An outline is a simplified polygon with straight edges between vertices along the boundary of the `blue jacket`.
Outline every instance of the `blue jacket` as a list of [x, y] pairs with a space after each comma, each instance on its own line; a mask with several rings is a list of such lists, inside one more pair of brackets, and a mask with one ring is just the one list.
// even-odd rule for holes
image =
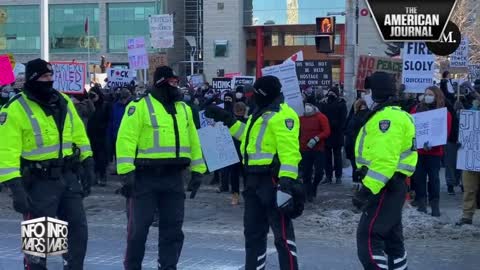
[[118, 131], [126, 108], [128, 104], [124, 104], [120, 102], [116, 101], [113, 106], [111, 119], [110, 124], [109, 133], [112, 140], [115, 144], [117, 137]]

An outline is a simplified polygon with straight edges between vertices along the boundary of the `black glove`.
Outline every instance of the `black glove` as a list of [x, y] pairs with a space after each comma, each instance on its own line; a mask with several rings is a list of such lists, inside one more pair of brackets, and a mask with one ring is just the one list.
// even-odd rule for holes
[[302, 183], [297, 180], [291, 178], [285, 177], [281, 177], [278, 184], [277, 191], [277, 198], [276, 203], [279, 210], [281, 212], [292, 219], [294, 219], [302, 215], [304, 209], [305, 199], [305, 192]]
[[24, 214], [28, 213], [30, 209], [30, 205], [29, 200], [24, 188], [21, 178], [16, 178], [7, 182], [7, 184], [10, 189], [12, 193], [13, 205], [14, 210], [22, 214]]
[[91, 187], [95, 180], [95, 175], [94, 162], [93, 158], [89, 157], [82, 162], [82, 166], [84, 170], [84, 173], [82, 178], [81, 176], [81, 181], [83, 193], [83, 197], [86, 197], [90, 195], [91, 191]]
[[353, 197], [352, 200], [352, 204], [358, 209], [364, 211], [370, 202], [377, 196], [373, 194], [370, 189], [362, 185], [362, 186], [359, 190], [355, 192]]
[[130, 198], [133, 194], [133, 190], [135, 179], [135, 175], [133, 171], [128, 173], [127, 174], [121, 175], [122, 187], [115, 191], [116, 194], [120, 194], [126, 198]]
[[368, 167], [364, 166], [362, 166], [362, 167], [356, 170], [357, 176], [360, 182], [361, 181], [366, 177], [366, 176], [368, 172]]
[[191, 191], [190, 195], [190, 199], [194, 199], [199, 188], [200, 188], [202, 181], [202, 175], [198, 173], [194, 172], [192, 172], [190, 181], [189, 181], [187, 189], [189, 191]]
[[214, 105], [211, 105], [206, 108], [205, 115], [206, 117], [211, 118], [215, 120], [215, 122], [223, 122], [226, 126], [230, 127], [234, 125], [236, 121], [235, 117], [229, 112], [219, 107]]

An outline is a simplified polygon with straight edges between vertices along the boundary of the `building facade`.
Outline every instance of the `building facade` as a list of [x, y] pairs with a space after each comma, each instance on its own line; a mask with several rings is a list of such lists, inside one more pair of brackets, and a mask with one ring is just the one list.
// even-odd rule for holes
[[246, 75], [258, 75], [257, 70], [262, 67], [281, 63], [296, 52], [303, 50], [305, 60], [331, 60], [333, 65], [333, 80], [337, 82], [343, 82], [343, 70], [345, 39], [344, 16], [336, 16], [337, 23], [336, 48], [334, 55], [329, 55], [316, 53], [315, 42], [315, 21], [316, 17], [328, 16], [330, 12], [345, 12], [345, 0], [335, 0], [325, 3], [314, 0], [204, 0], [204, 72], [208, 80], [222, 73], [235, 73], [239, 72]]
[[[185, 69], [185, 2], [174, 0], [143, 0], [139, 1], [129, 0], [49, 0], [49, 30], [50, 60], [57, 60], [70, 61], [74, 59], [78, 61], [87, 61], [89, 51], [91, 63], [98, 63], [102, 55], [106, 56], [107, 61], [120, 65], [126, 65], [128, 61], [126, 43], [127, 38], [143, 36], [149, 47], [149, 30], [148, 19], [150, 15], [167, 13], [174, 15], [175, 48], [166, 50], [169, 63], [181, 72]], [[40, 56], [40, 8], [38, 0], [2, 0], [0, 4], [0, 54], [7, 53], [12, 53], [18, 62], [26, 62]], [[149, 54], [159, 51], [150, 47]]]

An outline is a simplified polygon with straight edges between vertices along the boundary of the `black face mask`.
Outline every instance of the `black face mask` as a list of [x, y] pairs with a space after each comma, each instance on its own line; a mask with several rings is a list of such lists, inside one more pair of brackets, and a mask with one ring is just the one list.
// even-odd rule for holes
[[53, 81], [30, 81], [32, 82], [28, 82], [28, 88], [29, 92], [39, 99], [44, 100], [46, 100], [50, 98], [55, 92], [53, 88]]

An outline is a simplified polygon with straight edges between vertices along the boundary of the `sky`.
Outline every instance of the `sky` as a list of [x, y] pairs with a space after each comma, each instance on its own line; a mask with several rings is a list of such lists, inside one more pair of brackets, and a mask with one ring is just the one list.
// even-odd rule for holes
[[[326, 16], [327, 12], [336, 11], [345, 11], [345, 0], [298, 0], [299, 4], [299, 24], [314, 24], [316, 17]], [[258, 24], [262, 24], [269, 20], [273, 20], [277, 24], [286, 24], [287, 17], [286, 14], [287, 0], [253, 0], [253, 8], [254, 10], [253, 17], [258, 19]], [[343, 16], [337, 16], [337, 23], [343, 23], [345, 20]]]

